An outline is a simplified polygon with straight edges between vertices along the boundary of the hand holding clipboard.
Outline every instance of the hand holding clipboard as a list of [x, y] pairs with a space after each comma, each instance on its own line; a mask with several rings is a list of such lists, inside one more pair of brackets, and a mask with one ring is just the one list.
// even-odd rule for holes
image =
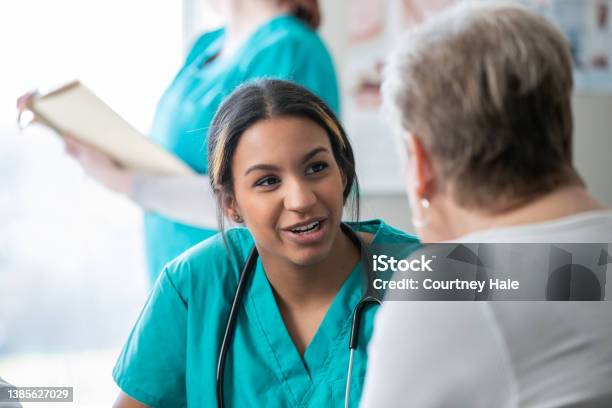
[[54, 130], [67, 140], [68, 151], [78, 159], [78, 152], [92, 154], [91, 150], [96, 150], [107, 156], [124, 169], [149, 174], [175, 176], [195, 175], [194, 171], [177, 157], [144, 136], [122, 118], [92, 92], [78, 81], [74, 81], [45, 94], [29, 93], [18, 99], [20, 114], [26, 111], [32, 112], [35, 116], [36, 121]]
[[[40, 123], [56, 130], [65, 142], [67, 153], [78, 161], [85, 173], [111, 190], [125, 195], [146, 211], [154, 212], [182, 223], [198, 227], [211, 229], [217, 226], [216, 202], [207, 177], [196, 173], [176, 157], [140, 134], [92, 93], [78, 83], [71, 83], [55, 91], [43, 94], [35, 92], [27, 93], [18, 99], [17, 104], [21, 117], [29, 115], [30, 122]], [[111, 127], [116, 131], [111, 131], [101, 118], [93, 118], [92, 122], [79, 123], [78, 118], [90, 118], [94, 114], [115, 122]], [[58, 93], [68, 98], [68, 102], [56, 99]], [[77, 101], [83, 104], [90, 103], [90, 107], [75, 106]], [[21, 129], [24, 124], [18, 119]]]

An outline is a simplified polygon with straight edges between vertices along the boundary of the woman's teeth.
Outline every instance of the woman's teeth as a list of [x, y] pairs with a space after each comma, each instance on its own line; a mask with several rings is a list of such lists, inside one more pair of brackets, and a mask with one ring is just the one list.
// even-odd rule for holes
[[291, 231], [295, 233], [302, 233], [311, 231], [317, 229], [320, 225], [320, 221], [317, 221], [301, 227], [300, 227], [292, 229]]

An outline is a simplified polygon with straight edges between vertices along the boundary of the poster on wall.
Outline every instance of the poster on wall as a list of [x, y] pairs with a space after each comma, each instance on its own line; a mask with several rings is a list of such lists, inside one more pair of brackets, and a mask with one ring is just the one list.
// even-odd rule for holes
[[430, 16], [454, 4], [457, 0], [352, 0], [349, 12], [349, 45], [348, 58], [345, 62], [346, 83], [344, 88], [343, 103], [345, 108], [343, 113], [348, 133], [353, 140], [356, 158], [358, 174], [363, 191], [370, 194], [394, 194], [401, 193], [404, 187], [403, 174], [398, 153], [399, 145], [380, 110], [382, 102], [380, 92], [384, 62], [391, 48], [397, 41], [403, 31], [420, 23]]
[[569, 41], [574, 62], [575, 88], [577, 92], [612, 92], [612, 24], [611, 20], [612, 6], [612, 0], [555, 0], [548, 3], [550, 15]]
[[454, 4], [457, 0], [403, 0], [399, 1], [377, 0], [357, 0], [350, 8], [349, 42], [352, 56], [350, 61], [352, 77], [354, 81], [352, 95], [359, 107], [366, 108], [376, 108], [380, 106], [380, 95], [379, 91], [384, 60], [389, 50], [389, 45], [394, 43], [402, 32], [425, 20], [428, 16], [432, 15]]
[[[420, 23], [429, 17], [451, 6], [461, 0], [354, 0], [350, 8], [349, 27], [349, 45], [351, 49], [351, 57], [348, 63], [353, 81], [352, 97], [357, 99], [359, 107], [378, 107], [380, 103], [379, 92], [383, 62], [392, 44], [396, 42], [402, 32]], [[565, 35], [571, 48], [577, 82], [577, 91], [612, 91], [612, 0], [518, 0], [553, 22]]]
[[[382, 102], [380, 92], [384, 62], [390, 50], [404, 31], [462, 0], [352, 0], [349, 10], [349, 49], [344, 71], [347, 82], [344, 88], [344, 117], [347, 129], [353, 140], [358, 166], [358, 173], [364, 191], [370, 193], [397, 193], [403, 191], [403, 180], [397, 152], [399, 147], [380, 110]], [[612, 0], [519, 0], [524, 4], [533, 9], [554, 23], [565, 35], [570, 45], [574, 66], [575, 89], [576, 93], [612, 93]]]

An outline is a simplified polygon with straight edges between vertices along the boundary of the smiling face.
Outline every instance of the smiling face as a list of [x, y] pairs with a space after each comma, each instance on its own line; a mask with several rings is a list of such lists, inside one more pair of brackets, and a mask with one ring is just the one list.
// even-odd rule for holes
[[232, 159], [233, 196], [228, 205], [229, 215], [240, 214], [253, 236], [261, 257], [277, 262], [299, 266], [309, 266], [324, 260], [330, 252], [339, 234], [343, 205], [344, 178], [333, 154], [329, 138], [325, 130], [310, 120], [298, 117], [281, 117], [259, 121], [244, 132], [241, 136]]

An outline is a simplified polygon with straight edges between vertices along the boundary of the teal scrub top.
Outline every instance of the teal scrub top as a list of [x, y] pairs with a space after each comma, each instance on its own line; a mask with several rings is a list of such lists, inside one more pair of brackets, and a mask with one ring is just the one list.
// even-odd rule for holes
[[[217, 359], [231, 304], [242, 269], [254, 244], [248, 229], [236, 228], [225, 233], [232, 256], [228, 256], [222, 237], [218, 234], [190, 249], [164, 268], [126, 343], [113, 371], [113, 377], [120, 388], [129, 396], [151, 407], [216, 407], [215, 382]], [[364, 292], [367, 282], [360, 262], [351, 272], [333, 301], [303, 357], [298, 352], [286, 328], [261, 262], [259, 260], [238, 312], [234, 338], [228, 350], [224, 379], [224, 397], [227, 407], [343, 407], [349, 356], [348, 347], [353, 310]], [[374, 234], [373, 240], [369, 247], [371, 253], [405, 258], [419, 246], [417, 239], [376, 220], [349, 224], [353, 230]], [[358, 348], [355, 354], [351, 384], [350, 407], [358, 407], [366, 368], [366, 349], [371, 337], [377, 306], [369, 306], [362, 315]]]
[[[223, 99], [242, 83], [262, 77], [290, 80], [304, 86], [323, 99], [335, 112], [339, 112], [338, 88], [332, 60], [326, 48], [315, 31], [294, 16], [280, 16], [271, 20], [256, 30], [241, 48], [230, 58], [209, 60], [221, 50], [225, 34], [225, 29], [205, 33], [197, 40], [189, 53], [183, 66], [158, 103], [150, 138], [178, 156], [199, 173], [207, 174], [207, 158], [206, 139], [208, 128], [217, 109]], [[166, 263], [190, 247], [214, 234], [214, 230], [197, 228], [173, 221], [155, 213], [146, 213], [144, 222], [147, 262], [152, 283]]]

